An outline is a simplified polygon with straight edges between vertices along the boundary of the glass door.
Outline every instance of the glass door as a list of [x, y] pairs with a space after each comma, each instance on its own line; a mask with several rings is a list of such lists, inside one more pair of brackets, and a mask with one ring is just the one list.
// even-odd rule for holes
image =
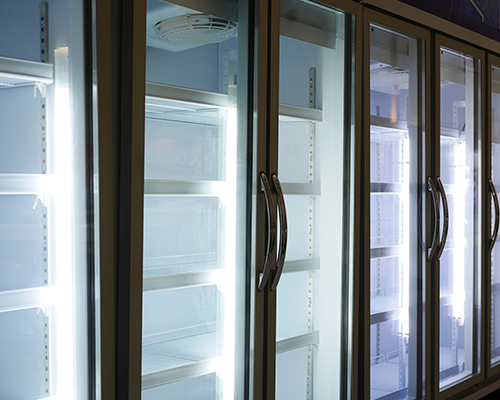
[[94, 267], [93, 228], [93, 194], [88, 185], [92, 181], [93, 165], [86, 157], [91, 154], [93, 139], [87, 135], [86, 126], [84, 58], [84, 23], [81, 1], [36, 2], [7, 0], [0, 3], [0, 33], [3, 39], [0, 44], [0, 382], [0, 397], [15, 400], [51, 398], [78, 399], [94, 398], [95, 382], [88, 375], [94, 368], [92, 361], [94, 333], [87, 336], [93, 323], [93, 299], [88, 299], [94, 287], [89, 274]]
[[489, 61], [490, 99], [489, 135], [491, 147], [489, 154], [489, 163], [490, 177], [488, 190], [491, 196], [491, 222], [489, 231], [491, 236], [487, 244], [487, 248], [490, 254], [490, 292], [489, 296], [490, 304], [490, 327], [489, 359], [488, 363], [491, 368], [497, 367], [500, 362], [500, 256], [498, 242], [498, 232], [500, 220], [500, 214], [497, 189], [500, 184], [500, 61], [495, 57], [489, 55]]
[[481, 336], [480, 314], [481, 306], [480, 298], [481, 222], [481, 181], [481, 148], [482, 122], [481, 115], [482, 53], [439, 37], [437, 41], [439, 68], [439, 79], [435, 79], [439, 89], [438, 108], [440, 140], [439, 145], [439, 175], [437, 182], [443, 208], [442, 232], [436, 258], [439, 262], [439, 372], [439, 386], [440, 391], [480, 372]]
[[146, 400], [165, 398], [188, 399], [234, 399], [235, 382], [243, 368], [244, 345], [247, 338], [245, 331], [246, 279], [246, 255], [247, 231], [245, 225], [248, 204], [246, 188], [247, 138], [246, 131], [238, 128], [238, 120], [245, 121], [245, 110], [239, 107], [239, 97], [244, 98], [244, 76], [247, 66], [242, 62], [239, 44], [245, 41], [240, 26], [242, 13], [237, 2], [223, 1], [199, 2], [193, 8], [185, 2], [167, 2], [152, 0], [147, 2], [147, 38], [146, 61], [144, 206], [142, 356], [142, 398]]
[[422, 393], [422, 382], [424, 343], [421, 332], [423, 324], [422, 306], [424, 299], [425, 287], [419, 287], [416, 282], [423, 279], [427, 255], [423, 250], [421, 234], [424, 226], [423, 195], [419, 188], [426, 189], [426, 166], [424, 162], [425, 126], [424, 93], [425, 45], [429, 38], [428, 33], [370, 13], [371, 23], [367, 27], [370, 41], [369, 56], [369, 85], [365, 89], [369, 96], [369, 121], [370, 231], [370, 284], [369, 288], [370, 298], [370, 398], [399, 399], [420, 397]]
[[272, 24], [279, 24], [279, 43], [272, 49], [279, 50], [279, 91], [276, 95], [278, 121], [272, 113], [271, 146], [277, 141], [277, 154], [270, 157], [269, 173], [277, 172], [286, 210], [287, 238], [286, 254], [279, 254], [277, 270], [265, 289], [276, 295], [276, 371], [275, 398], [279, 400], [342, 398], [340, 380], [342, 365], [343, 305], [350, 296], [343, 285], [352, 270], [352, 260], [349, 253], [352, 239], [354, 144], [354, 73], [358, 60], [354, 61], [356, 20], [355, 15], [316, 2], [281, 0], [278, 19], [272, 20]]

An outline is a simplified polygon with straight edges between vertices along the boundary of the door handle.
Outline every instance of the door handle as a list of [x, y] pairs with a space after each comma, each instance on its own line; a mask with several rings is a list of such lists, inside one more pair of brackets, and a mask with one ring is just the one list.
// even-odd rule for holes
[[445, 190], [441, 179], [437, 176], [437, 181], [439, 189], [441, 199], [442, 199], [444, 215], [443, 230], [440, 242], [441, 244], [436, 257], [438, 261], [440, 260], [444, 250], [446, 243], [448, 234], [449, 226], [449, 209]]
[[489, 181], [490, 191], [492, 195], [494, 203], [495, 215], [495, 223], [489, 247], [489, 252], [492, 252], [494, 246], [496, 242], [499, 230], [500, 220], [500, 210], [498, 196], [493, 181], [490, 179]]
[[439, 232], [441, 220], [441, 216], [439, 200], [438, 193], [431, 177], [428, 177], [427, 181], [428, 185], [428, 189], [431, 193], [433, 201], [434, 211], [434, 232], [432, 242], [430, 247], [428, 250], [427, 260], [430, 261], [433, 257], [437, 249], [439, 242]]
[[272, 177], [276, 190], [277, 194], [277, 201], [279, 213], [280, 221], [280, 241], [278, 249], [278, 253], [277, 266], [276, 273], [271, 286], [271, 291], [275, 290], [280, 280], [281, 275], [283, 271], [287, 247], [287, 222], [286, 207], [283, 193], [281, 185], [279, 180], [276, 174], [273, 174]]
[[265, 197], [268, 221], [268, 237], [266, 257], [264, 264], [263, 272], [258, 287], [259, 292], [264, 290], [270, 274], [272, 261], [274, 257], [276, 245], [276, 234], [277, 230], [276, 223], [276, 209], [274, 205], [273, 197], [270, 184], [265, 173], [263, 171], [259, 174]]

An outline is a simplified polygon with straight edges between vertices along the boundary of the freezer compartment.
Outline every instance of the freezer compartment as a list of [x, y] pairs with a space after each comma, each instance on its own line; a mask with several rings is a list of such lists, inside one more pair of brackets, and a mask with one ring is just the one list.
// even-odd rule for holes
[[145, 139], [145, 179], [174, 180], [224, 180], [224, 164], [222, 158], [225, 154], [224, 142], [226, 126], [226, 111], [220, 108], [152, 98], [147, 98], [146, 102]]
[[217, 389], [218, 389], [219, 380], [215, 373], [214, 373], [204, 375], [182, 380], [168, 384], [148, 389], [142, 391], [142, 400], [158, 400], [173, 399], [196, 400], [215, 400], [219, 398]]
[[221, 243], [223, 243], [222, 230], [225, 212], [220, 200], [216, 197], [174, 196], [145, 196], [144, 201], [144, 276], [153, 276], [187, 272], [217, 269], [222, 267]]
[[408, 391], [407, 389], [408, 381], [408, 337], [403, 334], [401, 321], [398, 318], [370, 326], [370, 338], [371, 342], [370, 351], [370, 398], [375, 399], [390, 395], [390, 398], [399, 399], [406, 399]]
[[307, 346], [276, 355], [276, 400], [299, 400], [308, 398], [308, 392], [312, 390], [308, 385], [308, 375], [312, 373], [312, 368], [313, 346]]
[[314, 156], [313, 152], [314, 144], [314, 132], [315, 128], [313, 123], [308, 121], [294, 122], [288, 121], [286, 122], [281, 119], [279, 127], [279, 161], [278, 165], [280, 182], [311, 183], [314, 181]]
[[5, 399], [14, 400], [40, 399], [49, 396], [49, 389], [50, 379], [48, 371], [48, 329], [45, 325], [49, 323], [43, 311], [37, 308], [23, 310], [0, 313], [0, 352], [1, 356], [0, 361], [0, 396]]
[[313, 321], [312, 299], [313, 295], [313, 282], [312, 280], [313, 272], [306, 271], [304, 272], [286, 273], [282, 275], [277, 292], [277, 336], [278, 340], [302, 335], [307, 333], [312, 329]]
[[46, 236], [46, 209], [36, 195], [0, 195], [0, 291], [12, 290], [37, 287], [47, 284], [46, 278], [47, 260], [46, 249], [47, 245]]
[[142, 369], [143, 375], [215, 358], [222, 354], [222, 346], [223, 340], [221, 324], [222, 301], [221, 294], [216, 285], [203, 286], [179, 289], [145, 292], [143, 298], [143, 365]]
[[42, 129], [45, 124], [45, 112], [41, 109], [45, 106], [44, 100], [34, 85], [5, 88], [0, 91], [0, 134], [2, 141], [2, 146], [0, 146], [0, 173], [20, 173], [39, 174], [45, 172], [45, 133]]
[[401, 195], [395, 194], [371, 193], [370, 198], [370, 233], [371, 237], [370, 244], [371, 248], [382, 248], [395, 247], [394, 251], [398, 252], [402, 251], [401, 245], [403, 244], [403, 224], [404, 218], [403, 211], [403, 199]]

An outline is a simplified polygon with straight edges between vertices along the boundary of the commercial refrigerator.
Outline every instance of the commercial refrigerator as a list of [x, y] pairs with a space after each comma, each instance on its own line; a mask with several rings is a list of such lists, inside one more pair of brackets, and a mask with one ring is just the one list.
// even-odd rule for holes
[[87, 190], [86, 133], [84, 128], [83, 23], [80, 1], [5, 1], [0, 4], [0, 139], [0, 375], [0, 397], [15, 400], [51, 398], [88, 399], [88, 356], [87, 318], [88, 260], [93, 260], [87, 234], [87, 216], [92, 212], [91, 195]]
[[[347, 13], [333, 7], [306, 1], [261, 2], [257, 5], [244, 1], [182, 1], [160, 2], [150, 0], [147, 5], [145, 111], [142, 352], [142, 398], [227, 399], [231, 398], [304, 399], [341, 397], [342, 344], [345, 310], [349, 305], [353, 236], [353, 210], [354, 78], [354, 38], [356, 3]], [[256, 11], [256, 32], [247, 18]]]

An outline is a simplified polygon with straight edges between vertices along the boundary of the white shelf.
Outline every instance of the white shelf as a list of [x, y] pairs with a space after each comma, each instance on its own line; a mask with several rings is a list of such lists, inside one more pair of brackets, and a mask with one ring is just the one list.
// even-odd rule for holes
[[155, 101], [152, 99], [163, 100], [171, 100], [192, 105], [216, 107], [221, 108], [230, 108], [230, 99], [228, 95], [204, 91], [162, 84], [146, 82], [146, 102]]
[[[184, 379], [191, 378], [211, 373], [216, 372], [216, 366], [221, 362], [217, 359], [206, 360], [162, 369], [154, 372], [144, 373], [142, 377], [142, 388], [143, 390], [175, 382]], [[154, 358], [143, 355], [143, 364], [159, 362], [157, 363], [160, 365], [168, 364], [168, 358], [162, 358], [156, 361]], [[172, 360], [172, 364], [175, 364], [175, 360]], [[143, 370], [148, 369], [143, 366]]]
[[0, 88], [12, 87], [22, 85], [38, 83], [49, 84], [53, 83], [53, 65], [46, 63], [36, 62], [18, 59], [4, 57], [0, 57]]
[[50, 194], [52, 191], [51, 179], [50, 175], [40, 174], [0, 174], [0, 194], [18, 195], [19, 194]]
[[282, 182], [281, 185], [284, 195], [308, 195], [312, 196], [321, 195], [321, 185], [318, 183], [290, 183]]
[[279, 337], [276, 344], [276, 353], [278, 354], [282, 353], [303, 347], [311, 345], [315, 345], [319, 343], [319, 331], [313, 331], [315, 332], [308, 333], [294, 337], [284, 339]]
[[[154, 112], [160, 112], [159, 108], [169, 109], [173, 111], [181, 112], [184, 111], [188, 112], [197, 111], [195, 112], [207, 111], [211, 108], [226, 109], [231, 107], [231, 100], [230, 95], [192, 89], [157, 83], [146, 82], [146, 100], [147, 110]], [[309, 121], [318, 122], [322, 121], [322, 110], [279, 103], [279, 108], [280, 122], [290, 122]]]
[[215, 285], [221, 282], [224, 274], [228, 271], [220, 270], [211, 270], [207, 271], [191, 272], [173, 274], [158, 276], [148, 276], [143, 278], [143, 292], [174, 289], [190, 287], [211, 285]]
[[294, 122], [303, 121], [322, 122], [322, 110], [296, 106], [280, 103], [279, 108], [280, 122]]
[[289, 261], [285, 261], [284, 266], [283, 273], [308, 272], [306, 271], [320, 270], [320, 258], [308, 258], [306, 259], [301, 259]]
[[50, 304], [50, 296], [51, 288], [47, 286], [34, 288], [6, 291], [0, 292], [0, 312], [6, 312], [46, 306]]
[[144, 195], [164, 195], [187, 196], [207, 196], [214, 197], [221, 196], [225, 191], [227, 185], [225, 181], [199, 181], [153, 180], [145, 180], [144, 185]]
[[406, 132], [408, 129], [408, 125], [407, 121], [392, 120], [393, 119], [380, 116], [370, 115], [370, 129], [371, 133], [384, 134], [396, 134], [398, 135], [402, 132]]

